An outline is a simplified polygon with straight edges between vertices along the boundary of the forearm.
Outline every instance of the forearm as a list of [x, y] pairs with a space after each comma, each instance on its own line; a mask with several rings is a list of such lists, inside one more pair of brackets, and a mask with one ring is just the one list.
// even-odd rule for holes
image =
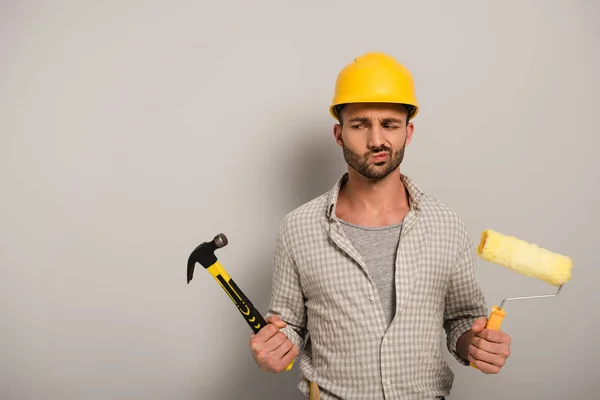
[[288, 325], [282, 330], [294, 344], [300, 347], [304, 339], [306, 328], [306, 311], [304, 303], [304, 295], [300, 281], [300, 275], [289, 250], [286, 244], [285, 235], [286, 220], [285, 219], [280, 228], [276, 244], [274, 268], [272, 280], [272, 289], [271, 298], [268, 309], [267, 315], [276, 315]]
[[468, 350], [472, 338], [469, 334], [475, 321], [486, 313], [486, 306], [484, 297], [476, 279], [474, 254], [471, 241], [465, 238], [462, 252], [458, 257], [448, 287], [446, 298], [444, 327], [447, 334], [447, 346], [452, 355], [463, 365], [468, 365]]

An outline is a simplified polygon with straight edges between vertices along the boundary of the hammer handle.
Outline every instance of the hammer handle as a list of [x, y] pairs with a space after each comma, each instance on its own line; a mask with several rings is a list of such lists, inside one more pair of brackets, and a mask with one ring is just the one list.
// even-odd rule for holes
[[[216, 262], [207, 268], [207, 270], [215, 279], [228, 295], [236, 306], [254, 333], [258, 333], [267, 323], [259, 312], [247, 297], [231, 278], [225, 270], [218, 260]], [[293, 361], [285, 368], [288, 372], [293, 367], [294, 361]]]
[[266, 322], [260, 313], [243, 292], [230, 277], [222, 266], [218, 260], [214, 264], [207, 268], [207, 271], [213, 276], [228, 295], [236, 306], [254, 333], [258, 333], [261, 328], [266, 325]]

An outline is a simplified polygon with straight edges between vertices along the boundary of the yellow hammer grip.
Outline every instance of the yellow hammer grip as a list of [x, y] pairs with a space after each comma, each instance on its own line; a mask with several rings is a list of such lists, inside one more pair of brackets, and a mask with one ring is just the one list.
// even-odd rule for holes
[[[490, 315], [486, 324], [486, 329], [495, 330], [499, 330], [503, 321], [504, 317], [506, 316], [506, 312], [502, 309], [497, 306], [493, 306], [492, 311]], [[470, 364], [472, 367], [478, 369], [472, 362]]]
[[[267, 324], [263, 317], [229, 275], [219, 261], [216, 261], [206, 269], [214, 278], [229, 296], [253, 331], [257, 333]], [[292, 369], [295, 359], [284, 369], [289, 372]]]

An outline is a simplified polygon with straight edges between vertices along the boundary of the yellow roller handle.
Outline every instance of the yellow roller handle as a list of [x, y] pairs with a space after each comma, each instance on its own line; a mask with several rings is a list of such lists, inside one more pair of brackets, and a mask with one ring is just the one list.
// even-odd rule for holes
[[[506, 312], [502, 309], [497, 306], [493, 306], [485, 328], [491, 330], [499, 330], [503, 321], [504, 317], [506, 316]], [[472, 362], [470, 364], [472, 367], [478, 369]]]
[[501, 309], [497, 306], [493, 306], [492, 311], [486, 325], [486, 329], [495, 330], [499, 330], [503, 321], [504, 317], [506, 316], [506, 312], [502, 309]]

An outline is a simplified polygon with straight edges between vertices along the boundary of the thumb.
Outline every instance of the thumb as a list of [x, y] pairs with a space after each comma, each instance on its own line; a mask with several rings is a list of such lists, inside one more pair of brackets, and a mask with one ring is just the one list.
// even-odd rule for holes
[[264, 319], [268, 323], [273, 324], [279, 328], [283, 328], [287, 326], [287, 323], [286, 323], [279, 318], [280, 317], [276, 315], [272, 315]]
[[474, 333], [478, 333], [482, 331], [485, 327], [487, 321], [485, 317], [478, 317], [474, 322], [472, 326], [472, 330]]

